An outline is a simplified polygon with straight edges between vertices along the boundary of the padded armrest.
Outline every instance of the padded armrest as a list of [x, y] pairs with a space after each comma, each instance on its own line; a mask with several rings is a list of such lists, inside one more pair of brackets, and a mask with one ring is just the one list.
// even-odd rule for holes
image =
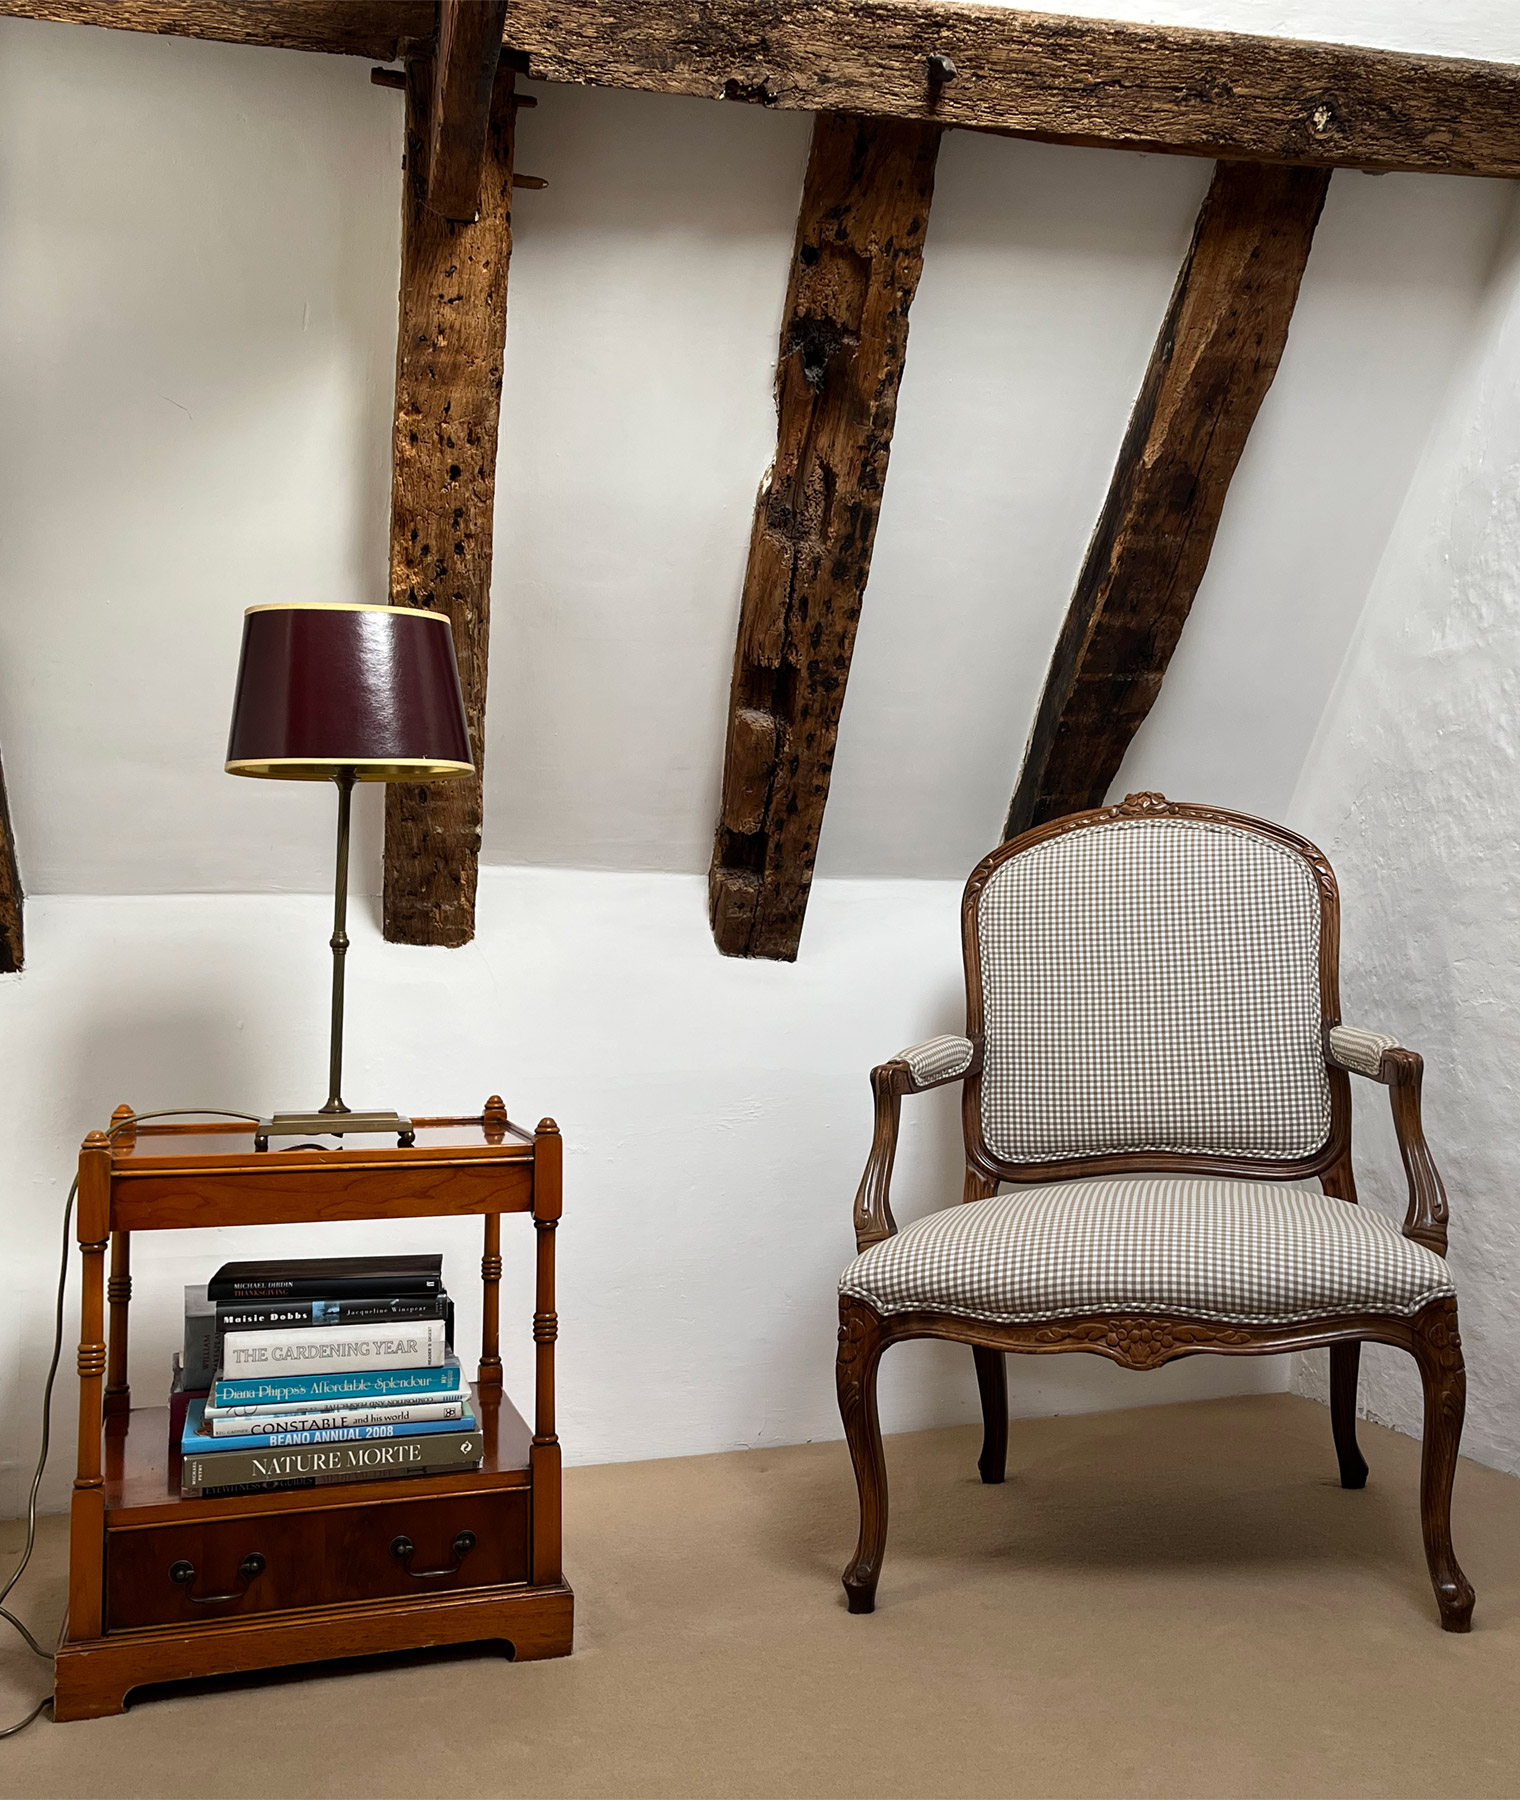
[[1342, 1024], [1330, 1028], [1327, 1034], [1326, 1059], [1335, 1065], [1375, 1080], [1382, 1080], [1382, 1065], [1384, 1052], [1402, 1048], [1397, 1038], [1361, 1028]]
[[971, 1068], [974, 1057], [974, 1046], [970, 1039], [956, 1035], [948, 1034], [934, 1037], [901, 1051], [891, 1060], [907, 1065], [915, 1091], [927, 1089], [964, 1076]]

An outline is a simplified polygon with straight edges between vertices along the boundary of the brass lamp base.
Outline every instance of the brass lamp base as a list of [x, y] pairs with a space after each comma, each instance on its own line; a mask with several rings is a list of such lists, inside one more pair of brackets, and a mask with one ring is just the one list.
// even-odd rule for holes
[[381, 1133], [396, 1133], [399, 1147], [410, 1147], [416, 1142], [412, 1120], [395, 1112], [379, 1111], [360, 1112], [315, 1111], [295, 1113], [279, 1113], [257, 1122], [253, 1145], [257, 1151], [267, 1151], [271, 1137], [345, 1136], [350, 1134]]

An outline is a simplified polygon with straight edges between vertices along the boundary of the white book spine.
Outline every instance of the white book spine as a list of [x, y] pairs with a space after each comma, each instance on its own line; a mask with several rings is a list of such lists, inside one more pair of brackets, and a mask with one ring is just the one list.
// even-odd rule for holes
[[208, 1422], [218, 1418], [235, 1419], [253, 1419], [294, 1415], [331, 1414], [339, 1411], [376, 1410], [393, 1407], [466, 1402], [469, 1398], [467, 1389], [462, 1388], [451, 1392], [436, 1390], [403, 1390], [393, 1394], [276, 1402], [255, 1405], [245, 1404], [223, 1407], [208, 1402], [203, 1411]]
[[306, 1412], [290, 1411], [274, 1414], [233, 1416], [206, 1411], [213, 1436], [235, 1436], [327, 1430], [331, 1428], [398, 1424], [463, 1418], [468, 1402], [463, 1398], [456, 1399], [397, 1406], [369, 1406]]
[[232, 1379], [342, 1371], [384, 1370], [441, 1366], [447, 1358], [444, 1319], [400, 1323], [332, 1325], [302, 1329], [229, 1332], [224, 1339], [222, 1374]]

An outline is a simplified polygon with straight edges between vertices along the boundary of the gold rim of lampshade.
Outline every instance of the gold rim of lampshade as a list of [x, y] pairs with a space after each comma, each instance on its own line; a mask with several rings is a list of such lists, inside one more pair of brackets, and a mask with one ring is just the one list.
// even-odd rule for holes
[[[444, 758], [327, 756], [308, 754], [303, 756], [230, 758], [224, 764], [225, 772], [246, 777], [286, 780], [328, 781], [347, 771], [357, 780], [373, 782], [459, 778], [475, 773], [475, 763]], [[401, 619], [439, 622], [453, 630], [447, 614], [430, 609], [372, 603], [324, 602], [266, 603], [246, 608], [244, 617], [269, 612], [354, 612], [387, 614]]]

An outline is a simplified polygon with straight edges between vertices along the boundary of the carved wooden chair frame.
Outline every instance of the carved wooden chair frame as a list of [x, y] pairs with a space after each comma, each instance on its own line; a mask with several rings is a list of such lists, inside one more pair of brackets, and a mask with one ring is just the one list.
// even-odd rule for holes
[[[1005, 843], [982, 862], [968, 880], [961, 908], [971, 1065], [956, 1073], [919, 1080], [901, 1057], [872, 1070], [876, 1126], [853, 1211], [858, 1250], [897, 1232], [888, 1197], [903, 1095], [962, 1081], [966, 1203], [989, 1198], [1001, 1182], [1032, 1184], [1127, 1172], [1213, 1174], [1253, 1180], [1318, 1181], [1326, 1194], [1354, 1204], [1349, 1063], [1335, 1060], [1329, 1033], [1339, 1025], [1339, 894], [1333, 872], [1317, 848], [1287, 829], [1243, 815], [1139, 793], [1121, 804], [1054, 819]], [[1005, 1163], [988, 1150], [982, 1120], [983, 1029], [978, 901], [989, 878], [1003, 863], [1039, 842], [1117, 820], [1155, 816], [1220, 823], [1284, 844], [1305, 860], [1316, 878], [1321, 910], [1319, 969], [1332, 1121], [1323, 1148], [1294, 1162], [1205, 1154], [1131, 1153], [1040, 1163]], [[917, 1338], [942, 1338], [972, 1346], [985, 1425], [979, 1472], [987, 1484], [1005, 1479], [1008, 1425], [1004, 1352], [1043, 1354], [1083, 1351], [1102, 1355], [1130, 1370], [1147, 1370], [1192, 1353], [1255, 1356], [1328, 1345], [1331, 1359], [1330, 1412], [1342, 1487], [1363, 1487], [1368, 1473], [1356, 1440], [1356, 1401], [1361, 1343], [1389, 1343], [1413, 1355], [1424, 1390], [1421, 1511], [1425, 1551], [1444, 1630], [1469, 1630], [1475, 1595], [1453, 1555], [1450, 1527], [1450, 1499], [1465, 1407], [1465, 1376], [1455, 1298], [1440, 1297], [1412, 1317], [1364, 1313], [1289, 1324], [1211, 1323], [1137, 1311], [997, 1325], [933, 1310], [881, 1315], [859, 1298], [842, 1294], [836, 1371], [839, 1402], [860, 1494], [860, 1540], [842, 1579], [852, 1614], [873, 1611], [887, 1528], [887, 1479], [875, 1396], [880, 1357], [889, 1344]], [[1405, 1047], [1383, 1048], [1375, 1067], [1354, 1069], [1387, 1086], [1410, 1195], [1403, 1235], [1445, 1256], [1448, 1213], [1446, 1195], [1423, 1136], [1420, 1104], [1423, 1058]]]

